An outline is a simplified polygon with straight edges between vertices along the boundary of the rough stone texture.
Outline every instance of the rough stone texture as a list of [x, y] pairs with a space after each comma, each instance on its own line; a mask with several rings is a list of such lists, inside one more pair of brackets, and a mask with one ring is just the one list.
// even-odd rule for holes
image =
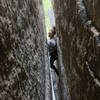
[[83, 15], [83, 19], [85, 18], [83, 14], [81, 17], [79, 13], [79, 11], [80, 11], [77, 4], [78, 1], [83, 1], [85, 5], [83, 6], [86, 7], [87, 16], [93, 23], [95, 27], [99, 30], [100, 22], [100, 0], [54, 0], [53, 5], [55, 14], [57, 31], [58, 31], [58, 35], [59, 37], [62, 50], [63, 61], [65, 69], [67, 80], [67, 85], [69, 93], [70, 99], [68, 100], [100, 100], [100, 94], [99, 96], [100, 90], [100, 46], [99, 48], [96, 44], [95, 37], [93, 37], [93, 34], [86, 29], [85, 30], [84, 26], [82, 22], [82, 18], [81, 18]]
[[[62, 59], [62, 54], [61, 47], [59, 43], [59, 39], [57, 36], [57, 47], [58, 59], [58, 63], [59, 77], [59, 96], [60, 100], [69, 100], [67, 89], [67, 85], [66, 87], [67, 82], [65, 81], [66, 77], [65, 75], [65, 71]], [[66, 94], [67, 94], [67, 95], [66, 96]]]
[[84, 0], [84, 2], [86, 6], [88, 15], [92, 20], [95, 24], [95, 25], [98, 29], [99, 31], [100, 29], [99, 30], [100, 26], [99, 28], [100, 25], [100, 18], [99, 20], [100, 16], [100, 6], [99, 8], [100, 4], [100, 0]]
[[42, 1], [40, 0], [0, 0], [0, 100], [44, 100], [44, 96], [45, 86], [44, 82], [45, 76], [45, 66], [44, 47], [44, 33], [43, 17], [41, 14], [43, 13]]

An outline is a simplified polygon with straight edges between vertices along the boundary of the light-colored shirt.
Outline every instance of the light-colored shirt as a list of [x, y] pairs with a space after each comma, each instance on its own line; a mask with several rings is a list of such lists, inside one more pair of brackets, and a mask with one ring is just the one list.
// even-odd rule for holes
[[51, 39], [48, 39], [49, 52], [51, 53], [55, 51], [56, 50], [57, 42], [55, 37]]

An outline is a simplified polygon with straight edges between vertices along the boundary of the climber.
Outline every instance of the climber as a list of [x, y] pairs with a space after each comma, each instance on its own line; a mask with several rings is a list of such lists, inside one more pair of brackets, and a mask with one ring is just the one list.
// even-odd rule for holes
[[50, 64], [52, 69], [54, 69], [54, 70], [58, 76], [59, 74], [58, 70], [54, 65], [54, 61], [57, 60], [57, 41], [55, 36], [56, 34], [56, 29], [54, 25], [53, 28], [49, 30], [48, 37], [49, 37], [48, 42], [49, 51], [50, 57]]

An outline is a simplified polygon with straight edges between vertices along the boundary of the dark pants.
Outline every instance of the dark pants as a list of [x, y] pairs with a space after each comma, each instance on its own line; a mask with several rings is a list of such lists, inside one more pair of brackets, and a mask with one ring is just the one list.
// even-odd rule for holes
[[50, 64], [52, 69], [54, 69], [54, 70], [58, 76], [59, 74], [58, 69], [54, 66], [54, 62], [57, 58], [57, 52], [56, 51], [50, 54]]

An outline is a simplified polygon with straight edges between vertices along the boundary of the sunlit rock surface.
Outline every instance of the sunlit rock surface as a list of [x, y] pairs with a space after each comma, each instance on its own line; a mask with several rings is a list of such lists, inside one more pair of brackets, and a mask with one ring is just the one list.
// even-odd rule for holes
[[54, 26], [55, 24], [54, 12], [53, 11], [52, 4], [48, 10], [48, 14], [50, 22], [50, 27]]
[[[84, 15], [80, 16], [80, 9], [79, 9], [77, 4], [82, 1], [84, 2], [84, 6], [86, 9], [86, 14], [89, 20], [92, 20], [94, 26], [100, 31], [100, 8], [100, 1], [98, 0], [54, 0], [53, 5], [54, 3], [54, 9], [56, 21], [56, 25], [61, 46], [62, 50], [63, 61], [65, 69], [66, 76], [67, 78], [68, 96], [70, 97], [69, 100], [100, 100], [100, 94], [99, 96], [100, 90], [100, 46], [99, 48], [96, 44], [95, 38], [96, 39], [91, 32], [87, 31], [82, 22], [82, 18], [84, 20], [88, 20], [86, 19], [85, 19]], [[83, 18], [80, 17], [84, 16], [83, 17]]]
[[45, 76], [45, 66], [44, 47], [44, 34], [45, 34], [43, 22], [43, 9], [42, 5], [41, 0], [0, 0], [0, 100], [44, 100], [45, 88], [45, 82], [44, 84]]

